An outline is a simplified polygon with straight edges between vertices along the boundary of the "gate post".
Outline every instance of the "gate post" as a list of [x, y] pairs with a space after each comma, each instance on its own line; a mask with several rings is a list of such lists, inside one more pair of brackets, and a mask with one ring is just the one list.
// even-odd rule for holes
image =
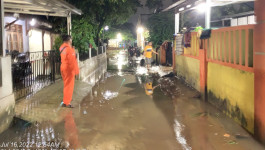
[[265, 1], [263, 0], [256, 0], [255, 3], [255, 12], [257, 23], [255, 26], [254, 31], [254, 44], [253, 42], [254, 50], [254, 102], [254, 121], [255, 119], [254, 126], [255, 124], [254, 132], [255, 136], [262, 142], [265, 143], [265, 108], [265, 56], [265, 43], [264, 45], [265, 37], [265, 15], [264, 11]]
[[55, 75], [56, 73], [55, 66], [56, 60], [55, 62], [56, 58], [56, 53], [55, 55], [56, 51], [51, 51], [51, 53], [52, 59], [51, 57], [52, 70], [51, 75], [52, 73], [52, 81], [55, 82]]
[[202, 49], [199, 49], [199, 53], [200, 67], [200, 91], [202, 95], [203, 100], [207, 100], [207, 95], [206, 97], [207, 93], [207, 67], [206, 52], [207, 52], [206, 48]]
[[174, 35], [173, 41], [172, 54], [172, 60], [173, 72], [176, 72], [176, 64], [175, 60], [176, 56], [175, 57], [176, 43], [176, 35]]

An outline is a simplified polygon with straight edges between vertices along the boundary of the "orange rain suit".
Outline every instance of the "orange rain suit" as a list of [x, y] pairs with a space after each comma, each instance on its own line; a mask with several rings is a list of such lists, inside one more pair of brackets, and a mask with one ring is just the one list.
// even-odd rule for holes
[[70, 105], [72, 98], [74, 87], [75, 75], [79, 74], [79, 70], [76, 58], [76, 54], [74, 48], [72, 48], [72, 46], [66, 43], [63, 43], [60, 48], [61, 58], [61, 73], [64, 84], [64, 88], [63, 93], [64, 94], [63, 99], [63, 103], [66, 105]]

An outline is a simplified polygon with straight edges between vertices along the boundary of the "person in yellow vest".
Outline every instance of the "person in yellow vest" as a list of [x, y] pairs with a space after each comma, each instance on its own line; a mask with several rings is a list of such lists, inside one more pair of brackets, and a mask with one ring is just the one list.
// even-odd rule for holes
[[146, 59], [147, 70], [148, 68], [148, 71], [150, 67], [152, 62], [152, 55], [153, 53], [158, 54], [158, 53], [154, 51], [152, 46], [152, 42], [147, 43], [149, 44], [144, 48], [144, 55]]

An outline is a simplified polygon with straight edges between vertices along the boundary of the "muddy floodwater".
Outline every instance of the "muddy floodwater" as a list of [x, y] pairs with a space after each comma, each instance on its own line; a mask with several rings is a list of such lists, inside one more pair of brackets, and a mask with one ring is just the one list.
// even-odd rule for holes
[[[52, 103], [39, 103], [40, 111], [50, 111], [53, 116], [41, 114], [33, 116], [46, 118], [34, 122], [22, 119], [17, 116], [14, 119], [11, 127], [0, 135], [0, 149], [17, 148], [34, 149], [38, 148], [51, 149], [76, 149], [99, 150], [260, 150], [265, 149], [262, 145], [255, 141], [245, 130], [214, 107], [206, 102], [202, 101], [198, 92], [187, 85], [177, 77], [171, 74], [172, 68], [158, 66], [154, 66], [149, 71], [139, 65], [140, 58], [128, 58], [127, 51], [108, 51], [108, 71], [96, 85], [90, 89], [89, 94], [76, 105], [74, 109], [64, 108], [53, 109]], [[44, 97], [46, 93], [41, 93]]]

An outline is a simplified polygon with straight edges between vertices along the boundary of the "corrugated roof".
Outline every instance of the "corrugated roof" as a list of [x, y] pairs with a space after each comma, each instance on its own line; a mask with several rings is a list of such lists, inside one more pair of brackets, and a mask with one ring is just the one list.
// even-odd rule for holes
[[[200, 4], [205, 2], [205, 0], [178, 0], [180, 1], [176, 2], [168, 7], [169, 8], [167, 8], [162, 11], [167, 11], [171, 10], [175, 8], [184, 8], [184, 10], [188, 10], [193, 8], [197, 6], [196, 5]], [[211, 1], [211, 5], [212, 7], [219, 6], [223, 6], [231, 4], [238, 3], [249, 2], [254, 1], [256, 0], [213, 0]], [[188, 6], [190, 7], [187, 7]]]

